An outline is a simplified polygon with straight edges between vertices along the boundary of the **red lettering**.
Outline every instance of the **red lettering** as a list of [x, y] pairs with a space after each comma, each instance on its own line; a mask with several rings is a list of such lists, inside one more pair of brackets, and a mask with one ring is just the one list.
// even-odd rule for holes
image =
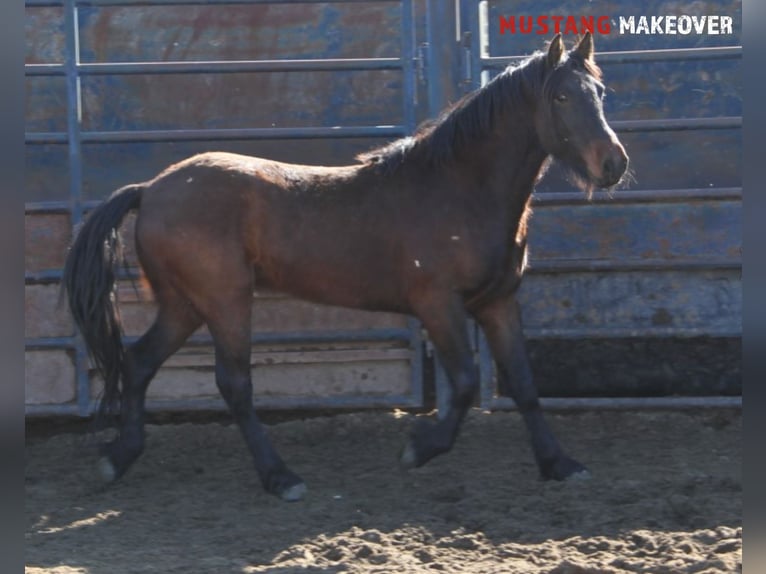
[[549, 33], [549, 29], [547, 21], [548, 16], [542, 15], [537, 18], [537, 23], [538, 27], [537, 34], [542, 35], [546, 35]]
[[501, 35], [508, 31], [513, 34], [515, 34], [515, 20], [514, 16], [510, 16], [508, 20], [504, 16], [500, 15], [499, 18], [500, 33]]
[[592, 34], [594, 33], [594, 16], [581, 16], [581, 24], [580, 33], [584, 35], [587, 30]]
[[556, 16], [552, 16], [551, 18], [554, 22], [555, 23], [554, 28], [554, 33], [558, 34], [562, 31], [560, 29], [560, 25], [561, 21], [565, 18], [562, 16], [558, 15]]
[[565, 29], [564, 30], [564, 34], [577, 34], [578, 32], [577, 25], [575, 17], [570, 15], [566, 19]]
[[601, 16], [596, 18], [595, 16], [551, 15], [525, 16], [508, 16], [498, 15], [499, 32], [502, 36], [507, 33], [514, 34], [518, 33], [529, 34], [534, 32], [539, 35], [549, 35], [552, 27], [555, 34], [583, 34], [587, 32], [605, 34], [611, 33], [611, 24], [609, 16]]
[[602, 16], [597, 19], [597, 23], [598, 31], [602, 34], [610, 34], [611, 30], [610, 20], [608, 16]]
[[533, 26], [533, 16], [520, 16], [519, 19], [519, 26], [520, 32], [524, 34], [528, 34], [532, 32]]

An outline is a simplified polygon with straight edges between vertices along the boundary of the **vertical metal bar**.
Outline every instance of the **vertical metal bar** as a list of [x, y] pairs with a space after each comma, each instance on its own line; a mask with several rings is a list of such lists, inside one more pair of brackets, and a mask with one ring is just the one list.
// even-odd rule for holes
[[403, 83], [403, 110], [404, 124], [408, 132], [412, 132], [415, 127], [415, 95], [416, 71], [415, 67], [416, 49], [413, 7], [413, 0], [401, 0], [401, 48]]
[[[65, 0], [64, 11], [65, 39], [66, 45], [64, 66], [66, 75], [67, 99], [67, 126], [69, 185], [69, 206], [70, 220], [74, 235], [83, 217], [82, 200], [82, 158], [81, 137], [82, 103], [81, 86], [78, 68], [79, 60], [79, 22], [77, 0]], [[88, 356], [81, 334], [76, 333], [75, 338], [74, 362], [77, 392], [78, 411], [81, 417], [90, 414], [90, 385], [88, 375]]]
[[436, 397], [437, 418], [444, 419], [449, 408], [452, 393], [447, 374], [437, 352], [434, 352], [434, 373]]
[[459, 62], [459, 40], [455, 42], [455, 32], [456, 24], [454, 10], [446, 9], [443, 0], [427, 0], [426, 13], [427, 59], [427, 65], [425, 77], [427, 84], [428, 112], [429, 117], [435, 117], [455, 99], [459, 92], [460, 67]]
[[[409, 134], [414, 131], [416, 122], [415, 100], [416, 78], [416, 47], [413, 0], [402, 0], [400, 7], [401, 11], [401, 47], [403, 100], [403, 124]], [[422, 406], [424, 401], [423, 384], [423, 347], [420, 331], [421, 327], [419, 321], [411, 317], [408, 321], [408, 327], [411, 334], [409, 343], [412, 354], [411, 375], [411, 386], [414, 399]]]
[[419, 321], [413, 317], [408, 317], [407, 324], [410, 331], [410, 337], [409, 344], [411, 352], [411, 366], [410, 370], [411, 376], [411, 393], [414, 400], [418, 406], [423, 406], [424, 402], [423, 374], [423, 364], [424, 358], [423, 343], [421, 333], [421, 327]]
[[480, 86], [486, 85], [490, 79], [490, 71], [485, 69], [482, 62], [483, 58], [488, 58], [490, 54], [489, 23], [489, 8], [487, 0], [481, 0], [478, 5], [478, 24], [477, 31], [475, 35], [478, 43], [478, 49], [473, 52], [475, 58], [472, 63], [473, 67], [477, 71], [475, 75], [479, 78]]
[[479, 375], [480, 379], [480, 407], [483, 409], [490, 409], [494, 400], [495, 383], [494, 378], [494, 362], [488, 344], [480, 327], [477, 324], [476, 335]]
[[444, 18], [438, 18], [438, 12], [434, 12], [434, 8], [432, 0], [427, 0], [426, 7], [425, 23], [427, 62], [427, 67], [425, 71], [425, 79], [427, 83], [428, 117], [435, 117], [441, 107], [440, 102], [440, 95], [439, 84], [436, 80], [436, 69], [440, 68], [440, 63], [436, 55], [437, 45], [435, 34], [442, 30], [440, 26]]
[[481, 3], [478, 4], [470, 0], [465, 2], [466, 10], [464, 21], [470, 36], [470, 54], [468, 62], [470, 69], [470, 76], [472, 80], [471, 89], [478, 89], [482, 84], [482, 73], [481, 50], [482, 45], [479, 7]]

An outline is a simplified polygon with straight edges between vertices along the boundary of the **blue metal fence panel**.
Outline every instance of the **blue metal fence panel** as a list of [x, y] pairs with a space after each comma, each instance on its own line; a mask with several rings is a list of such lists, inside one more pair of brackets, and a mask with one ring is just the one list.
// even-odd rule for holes
[[[504, 68], [540, 48], [548, 38], [535, 34], [501, 34], [499, 16], [542, 14], [598, 14], [605, 4], [542, 0], [334, 0], [27, 0], [27, 198], [28, 236], [47, 250], [27, 253], [26, 283], [33, 287], [58, 283], [64, 243], [82, 218], [111, 188], [153, 175], [168, 164], [210, 147], [307, 163], [339, 163], [370, 146], [411, 132], [419, 118], [433, 115]], [[536, 191], [530, 232], [531, 266], [521, 292], [527, 334], [531, 340], [669, 340], [681, 337], [737, 338], [741, 331], [741, 138], [742, 112], [740, 24], [732, 36], [695, 37], [596, 35], [597, 59], [613, 92], [606, 99], [606, 113], [632, 157], [637, 183], [613, 194], [597, 192], [589, 204], [554, 166]], [[421, 328], [413, 319], [402, 329], [275, 334], [254, 337], [254, 343], [280, 340], [398, 340], [412, 349], [411, 395], [370, 399], [369, 405], [423, 405], [423, 369]], [[27, 349], [64, 349], [72, 356], [78, 389], [75, 404], [28, 407], [28, 412], [90, 413], [91, 406], [87, 356], [79, 337], [28, 335]], [[513, 403], [495, 396], [492, 360], [476, 325], [471, 326], [482, 380], [481, 406], [506, 409]], [[365, 396], [325, 401], [287, 401], [272, 406], [364, 406]], [[741, 22], [741, 1], [715, 0], [704, 5]], [[448, 402], [447, 380], [437, 361], [435, 374], [438, 407]], [[206, 408], [219, 402], [165, 402], [160, 408]], [[617, 400], [594, 398], [594, 405], [643, 405], [624, 396]], [[607, 4], [614, 13], [635, 13], [635, 5], [623, 0]], [[663, 1], [651, 0], [640, 7], [643, 13], [663, 13]], [[700, 3], [678, 2], [676, 9], [694, 14]], [[568, 396], [552, 405], [585, 404]]]
[[[595, 34], [596, 56], [610, 90], [605, 106], [606, 114], [629, 153], [637, 181], [627, 190], [597, 194], [589, 203], [554, 166], [535, 191], [530, 232], [530, 269], [519, 294], [525, 321], [525, 333], [530, 340], [621, 341], [662, 339], [668, 341], [694, 337], [713, 339], [741, 338], [741, 137], [742, 115], [741, 61], [741, 1], [723, 0], [707, 3], [675, 2], [672, 13], [695, 14], [699, 12], [732, 15], [735, 34], [700, 36]], [[638, 6], [626, 0], [611, 3], [537, 0], [459, 1], [459, 34], [463, 52], [463, 92], [478, 88], [501, 70], [542, 48], [552, 35], [502, 33], [499, 18], [546, 15], [602, 16], [606, 8], [613, 27], [619, 14], [636, 14]], [[616, 385], [598, 397], [544, 400], [550, 406], [566, 408], [585, 405], [642, 406], [706, 402], [692, 397], [668, 401], [668, 397], [607, 398], [627, 392]], [[477, 364], [482, 378], [480, 405], [484, 408], [512, 408], [512, 400], [496, 396], [493, 363], [484, 337], [475, 331]], [[449, 386], [443, 369], [436, 368], [437, 403], [442, 409], [449, 403]], [[651, 0], [640, 4], [640, 14], [666, 14], [667, 3]], [[733, 397], [710, 397], [706, 404], [730, 404]]]
[[[260, 1], [256, 0], [27, 0], [27, 80], [33, 104], [28, 106], [26, 139], [28, 168], [27, 215], [32, 227], [37, 216], [65, 217], [74, 230], [86, 212], [111, 190], [129, 181], [149, 177], [171, 162], [211, 147], [274, 157], [270, 151], [277, 147], [282, 159], [312, 163], [341, 163], [374, 142], [403, 135], [413, 130], [416, 120], [416, 8], [411, 0]], [[366, 406], [421, 406], [423, 399], [422, 343], [419, 324], [410, 320], [404, 328], [254, 334], [253, 344], [306, 344], [398, 341], [411, 351], [410, 393], [383, 397], [355, 396], [261, 400], [260, 405], [275, 408]], [[30, 405], [27, 412], [89, 415], [94, 406], [86, 350], [79, 335], [27, 337], [26, 349], [58, 349], [71, 353], [76, 379], [76, 401], [67, 405]], [[60, 280], [62, 257], [31, 255], [26, 276], [27, 286], [54, 284]], [[224, 404], [216, 401], [163, 401], [148, 408], [220, 408]], [[209, 337], [191, 341], [189, 346], [210, 344]], [[253, 82], [254, 73], [266, 81]]]

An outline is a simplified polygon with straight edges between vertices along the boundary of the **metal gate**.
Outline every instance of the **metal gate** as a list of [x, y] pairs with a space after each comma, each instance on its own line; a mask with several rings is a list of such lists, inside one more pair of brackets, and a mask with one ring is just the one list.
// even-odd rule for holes
[[[332, 0], [26, 0], [27, 24], [26, 201], [26, 349], [28, 414], [90, 414], [97, 389], [83, 346], [64, 310], [56, 306], [65, 248], [82, 216], [114, 188], [152, 176], [171, 162], [213, 148], [306, 163], [344, 164], [357, 152], [402, 135], [509, 64], [542, 47], [545, 36], [502, 34], [500, 16], [540, 14], [589, 14], [598, 8], [569, 0]], [[735, 35], [682, 40], [596, 36], [597, 58], [615, 95], [607, 99], [607, 114], [631, 154], [638, 183], [611, 196], [597, 193], [590, 204], [553, 169], [535, 193], [530, 235], [531, 265], [520, 294], [534, 371], [548, 407], [725, 404], [740, 404], [739, 345], [741, 330], [740, 36], [741, 1], [721, 0], [707, 4], [735, 17]], [[388, 315], [360, 313], [305, 304], [270, 293], [256, 293], [253, 363], [259, 366], [257, 401], [264, 408], [424, 406], [424, 367], [431, 353], [416, 321]], [[147, 405], [154, 409], [223, 409], [213, 385], [209, 336], [202, 331], [160, 372]], [[481, 407], [512, 408], [512, 401], [495, 396], [492, 366], [485, 341], [474, 327], [476, 357], [482, 376]], [[143, 329], [152, 306], [134, 293], [126, 276], [120, 290], [129, 340]], [[447, 383], [436, 361], [436, 405], [448, 401]], [[642, 11], [662, 13], [662, 1], [642, 2]], [[632, 11], [628, 0], [608, 3], [612, 10]], [[311, 393], [291, 380], [312, 380], [318, 391]], [[693, 14], [700, 4], [689, 1], [678, 8]], [[162, 393], [180, 386], [192, 394]]]
[[[706, 11], [733, 16], [735, 34], [698, 37], [664, 36], [595, 35], [597, 59], [614, 94], [606, 97], [606, 114], [628, 150], [637, 181], [628, 189], [612, 193], [596, 192], [590, 203], [553, 169], [535, 190], [530, 228], [530, 265], [520, 293], [526, 335], [530, 342], [533, 368], [547, 408], [730, 405], [741, 404], [740, 346], [742, 307], [741, 284], [741, 109], [741, 2], [725, 0], [706, 4]], [[461, 2], [457, 24], [462, 85], [468, 90], [481, 86], [502, 69], [541, 48], [544, 37], [534, 34], [508, 34], [500, 19], [545, 15], [609, 17], [614, 28], [620, 15], [636, 14], [635, 2], [609, 2], [610, 15], [598, 12], [604, 5], [558, 0]], [[476, 331], [476, 353], [482, 381], [480, 405], [488, 409], [513, 408], [513, 401], [495, 395], [494, 371], [486, 340]], [[437, 371], [438, 404], [443, 407], [450, 397], [443, 370]], [[664, 14], [663, 2], [641, 2], [641, 14]], [[700, 6], [681, 2], [672, 13], [697, 14]], [[704, 374], [688, 365], [707, 361]], [[620, 372], [643, 369], [638, 375]]]
[[[415, 127], [416, 93], [415, 7], [412, 0], [318, 2], [314, 0], [27, 0], [27, 105], [26, 304], [27, 414], [90, 414], [97, 390], [83, 344], [65, 313], [55, 307], [65, 247], [84, 214], [112, 190], [128, 182], [149, 178], [174, 160], [212, 148], [312, 163], [342, 163], [374, 142], [406, 135]], [[256, 294], [253, 362], [261, 367], [257, 403], [264, 408], [419, 406], [423, 403], [421, 338], [418, 323], [401, 317], [348, 312], [300, 303], [269, 292]], [[204, 409], [225, 407], [212, 384], [211, 338], [202, 331], [158, 375], [160, 394], [149, 395], [149, 409]], [[144, 329], [152, 307], [135, 294], [128, 282], [119, 288], [129, 341]], [[309, 375], [321, 390], [309, 394], [289, 381]], [[191, 386], [193, 396], [160, 390], [164, 386]]]

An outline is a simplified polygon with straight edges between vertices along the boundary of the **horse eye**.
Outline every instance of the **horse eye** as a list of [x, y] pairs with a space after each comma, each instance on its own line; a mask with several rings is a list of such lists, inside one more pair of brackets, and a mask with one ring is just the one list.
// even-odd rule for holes
[[563, 103], [567, 101], [568, 99], [567, 95], [563, 93], [559, 93], [561, 94], [556, 95], [555, 100], [558, 102]]

